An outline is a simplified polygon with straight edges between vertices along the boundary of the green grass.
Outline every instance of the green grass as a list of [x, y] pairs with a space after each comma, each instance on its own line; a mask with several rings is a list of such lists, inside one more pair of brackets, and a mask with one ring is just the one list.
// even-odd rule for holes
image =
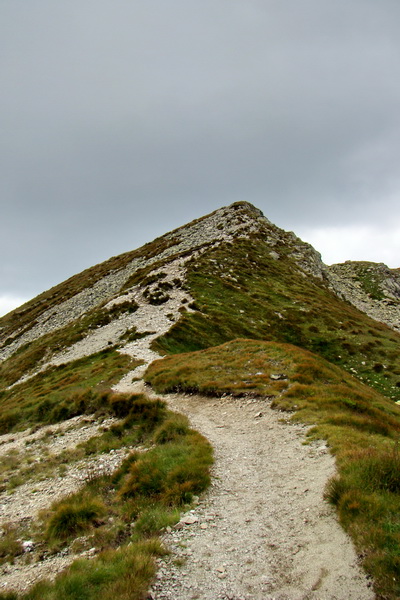
[[120, 600], [144, 600], [149, 583], [155, 573], [154, 557], [163, 553], [162, 548], [157, 544], [151, 541], [133, 544], [119, 549], [105, 551], [93, 561], [85, 560], [75, 561], [68, 570], [57, 577], [54, 583], [43, 581], [38, 583], [27, 593], [16, 597], [25, 600], [112, 600], [116, 598]]
[[211, 450], [205, 451], [206, 447], [200, 434], [188, 431], [186, 435], [175, 436], [174, 440], [152, 449], [143, 455], [136, 455], [129, 472], [119, 492], [121, 498], [133, 498], [148, 497], [167, 506], [190, 503], [194, 494], [198, 494], [208, 486], [210, 481], [208, 469], [211, 463]]
[[399, 453], [400, 425], [400, 407], [370, 387], [361, 383], [341, 368], [331, 364], [319, 356], [289, 344], [248, 340], [235, 340], [215, 348], [167, 357], [150, 365], [144, 379], [160, 392], [172, 391], [197, 392], [219, 396], [229, 393], [237, 396], [251, 394], [272, 398], [272, 407], [294, 414], [292, 418], [310, 424], [309, 439], [326, 439], [336, 458], [338, 474], [327, 486], [327, 498], [337, 506], [341, 523], [352, 536], [366, 569], [374, 577], [377, 598], [394, 600], [400, 596], [400, 581], [398, 577], [400, 562], [400, 457]]
[[49, 520], [46, 530], [46, 537], [49, 539], [60, 539], [64, 540], [77, 535], [89, 529], [100, 521], [101, 517], [105, 514], [106, 510], [104, 505], [101, 501], [94, 499], [89, 496], [78, 501], [70, 501], [68, 498], [61, 503], [54, 512]]
[[0, 434], [16, 429], [20, 430], [34, 424], [53, 423], [61, 421], [80, 414], [91, 413], [106, 407], [109, 388], [120, 379], [127, 370], [139, 364], [126, 355], [122, 355], [114, 350], [106, 350], [64, 365], [50, 368], [26, 381], [0, 393]]
[[158, 534], [162, 530], [175, 525], [179, 521], [180, 515], [179, 509], [173, 508], [169, 508], [159, 504], [155, 505], [152, 505], [148, 508], [143, 509], [135, 523], [135, 535], [143, 536], [147, 537]]
[[[182, 317], [165, 335], [154, 342], [152, 346], [163, 354], [174, 354], [209, 348], [237, 338], [246, 338], [290, 343], [311, 351], [344, 368], [385, 395], [396, 400], [400, 400], [400, 364], [398, 352], [400, 335], [385, 325], [375, 321], [329, 291], [324, 282], [309, 275], [305, 277], [290, 254], [292, 245], [284, 238], [272, 248], [281, 256], [277, 261], [270, 255], [271, 247], [266, 244], [263, 235], [255, 235], [250, 239], [237, 239], [234, 245], [225, 244], [207, 252], [187, 265], [187, 286], [195, 301], [196, 312], [183, 312]], [[373, 367], [377, 362], [387, 366], [381, 373], [374, 372]]]

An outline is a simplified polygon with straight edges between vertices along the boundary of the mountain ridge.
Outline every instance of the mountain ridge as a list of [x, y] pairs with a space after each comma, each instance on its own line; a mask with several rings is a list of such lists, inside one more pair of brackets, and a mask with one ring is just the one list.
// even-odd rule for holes
[[[36, 312], [35, 318], [43, 323], [41, 330], [38, 334], [42, 335], [67, 324], [105, 301], [110, 301], [136, 271], [148, 268], [173, 256], [185, 255], [186, 253], [200, 251], [223, 242], [231, 242], [234, 236], [238, 237], [257, 231], [259, 223], [270, 228], [271, 232], [279, 230], [265, 218], [260, 210], [247, 203], [243, 202], [219, 209], [186, 225], [182, 226], [131, 252], [122, 254], [70, 278], [63, 283], [40, 295], [26, 304], [0, 319], [0, 344], [8, 343], [6, 336], [10, 335], [10, 328], [6, 325], [13, 319], [18, 321], [18, 317], [31, 310]], [[315, 264], [316, 268], [309, 267], [314, 273], [319, 274], [318, 262], [319, 256], [310, 245], [301, 242], [303, 248], [310, 252], [311, 259], [310, 264]], [[22, 344], [36, 339], [36, 331], [26, 336], [24, 331], [11, 331], [14, 338], [22, 333]], [[73, 288], [77, 280], [78, 288], [71, 297], [69, 291], [59, 294], [60, 288], [69, 286]], [[86, 287], [81, 288], [80, 279], [86, 279]], [[293, 233], [287, 233], [289, 237], [296, 239]], [[0, 354], [0, 359], [4, 358], [4, 354]], [[299, 253], [300, 260], [304, 253]], [[45, 307], [50, 303], [50, 308]]]
[[[10, 345], [10, 349], [5, 352], [0, 351], [0, 360], [4, 360], [14, 348], [67, 324], [93, 308], [113, 298], [135, 272], [148, 268], [171, 257], [190, 252], [199, 252], [224, 242], [231, 242], [233, 236], [239, 237], [256, 232], [266, 234], [266, 242], [273, 248], [282, 235], [286, 243], [295, 246], [291, 256], [305, 272], [327, 282], [331, 290], [376, 320], [384, 322], [394, 329], [400, 331], [400, 274], [382, 263], [368, 263], [369, 269], [379, 274], [375, 295], [373, 299], [365, 287], [361, 286], [354, 272], [359, 262], [349, 261], [345, 263], [328, 266], [323, 263], [320, 254], [309, 244], [301, 240], [292, 232], [286, 232], [272, 224], [256, 207], [246, 202], [237, 202], [184, 225], [137, 249], [112, 258], [73, 277], [38, 296], [0, 319], [0, 343], [2, 347]], [[18, 323], [20, 318], [33, 313], [34, 319], [30, 319], [29, 326], [24, 329], [23, 325], [15, 330], [12, 322]], [[39, 322], [40, 330], [35, 330], [34, 320]], [[19, 343], [14, 345], [12, 339], [20, 337]], [[71, 286], [70, 290], [59, 293], [62, 289]]]

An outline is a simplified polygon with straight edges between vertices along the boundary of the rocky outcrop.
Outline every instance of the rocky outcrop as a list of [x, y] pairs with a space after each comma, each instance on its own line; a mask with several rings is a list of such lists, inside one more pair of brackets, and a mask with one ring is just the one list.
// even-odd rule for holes
[[335, 292], [372, 318], [383, 323], [400, 332], [400, 269], [390, 269], [383, 263], [345, 261], [345, 263], [335, 264], [327, 268], [327, 273], [331, 286]]

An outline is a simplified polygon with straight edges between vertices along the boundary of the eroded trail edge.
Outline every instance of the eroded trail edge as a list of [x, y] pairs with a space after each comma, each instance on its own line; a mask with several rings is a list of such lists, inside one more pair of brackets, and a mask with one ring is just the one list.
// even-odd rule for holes
[[228, 600], [369, 600], [374, 598], [370, 583], [359, 565], [351, 541], [338, 524], [333, 511], [323, 499], [323, 490], [327, 480], [335, 471], [334, 461], [323, 442], [304, 445], [306, 426], [285, 420], [284, 414], [271, 409], [267, 400], [239, 400], [228, 397], [221, 399], [169, 394], [166, 398], [171, 408], [187, 415], [193, 426], [209, 439], [215, 449], [215, 462], [213, 482], [209, 492], [178, 526], [166, 535], [164, 541], [171, 551], [170, 557], [160, 560], [158, 578], [149, 595], [154, 600], [224, 599]]

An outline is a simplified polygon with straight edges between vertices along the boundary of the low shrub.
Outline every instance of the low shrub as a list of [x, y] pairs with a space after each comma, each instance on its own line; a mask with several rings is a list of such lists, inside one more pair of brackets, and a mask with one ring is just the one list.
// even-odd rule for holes
[[128, 475], [124, 480], [119, 492], [119, 496], [124, 498], [146, 497], [161, 501], [168, 505], [190, 502], [193, 494], [197, 494], [204, 490], [210, 482], [209, 467], [212, 461], [212, 452], [210, 446], [203, 436], [189, 429], [188, 435], [182, 437], [176, 441], [165, 443], [150, 450], [132, 463]]
[[189, 427], [187, 418], [182, 415], [175, 414], [162, 423], [155, 431], [153, 435], [154, 442], [158, 444], [164, 444], [173, 441], [175, 441], [179, 438], [188, 434], [189, 432]]
[[60, 540], [64, 540], [79, 533], [88, 529], [92, 526], [99, 523], [99, 521], [105, 513], [105, 507], [102, 502], [89, 497], [80, 501], [69, 502], [66, 499], [54, 507], [53, 513], [48, 521], [46, 529], [46, 537], [49, 539]]
[[178, 522], [180, 517], [180, 511], [176, 509], [174, 510], [159, 506], [155, 506], [144, 510], [141, 513], [135, 524], [135, 533], [144, 536], [152, 536], [159, 533], [163, 529], [169, 526], [172, 526]]

